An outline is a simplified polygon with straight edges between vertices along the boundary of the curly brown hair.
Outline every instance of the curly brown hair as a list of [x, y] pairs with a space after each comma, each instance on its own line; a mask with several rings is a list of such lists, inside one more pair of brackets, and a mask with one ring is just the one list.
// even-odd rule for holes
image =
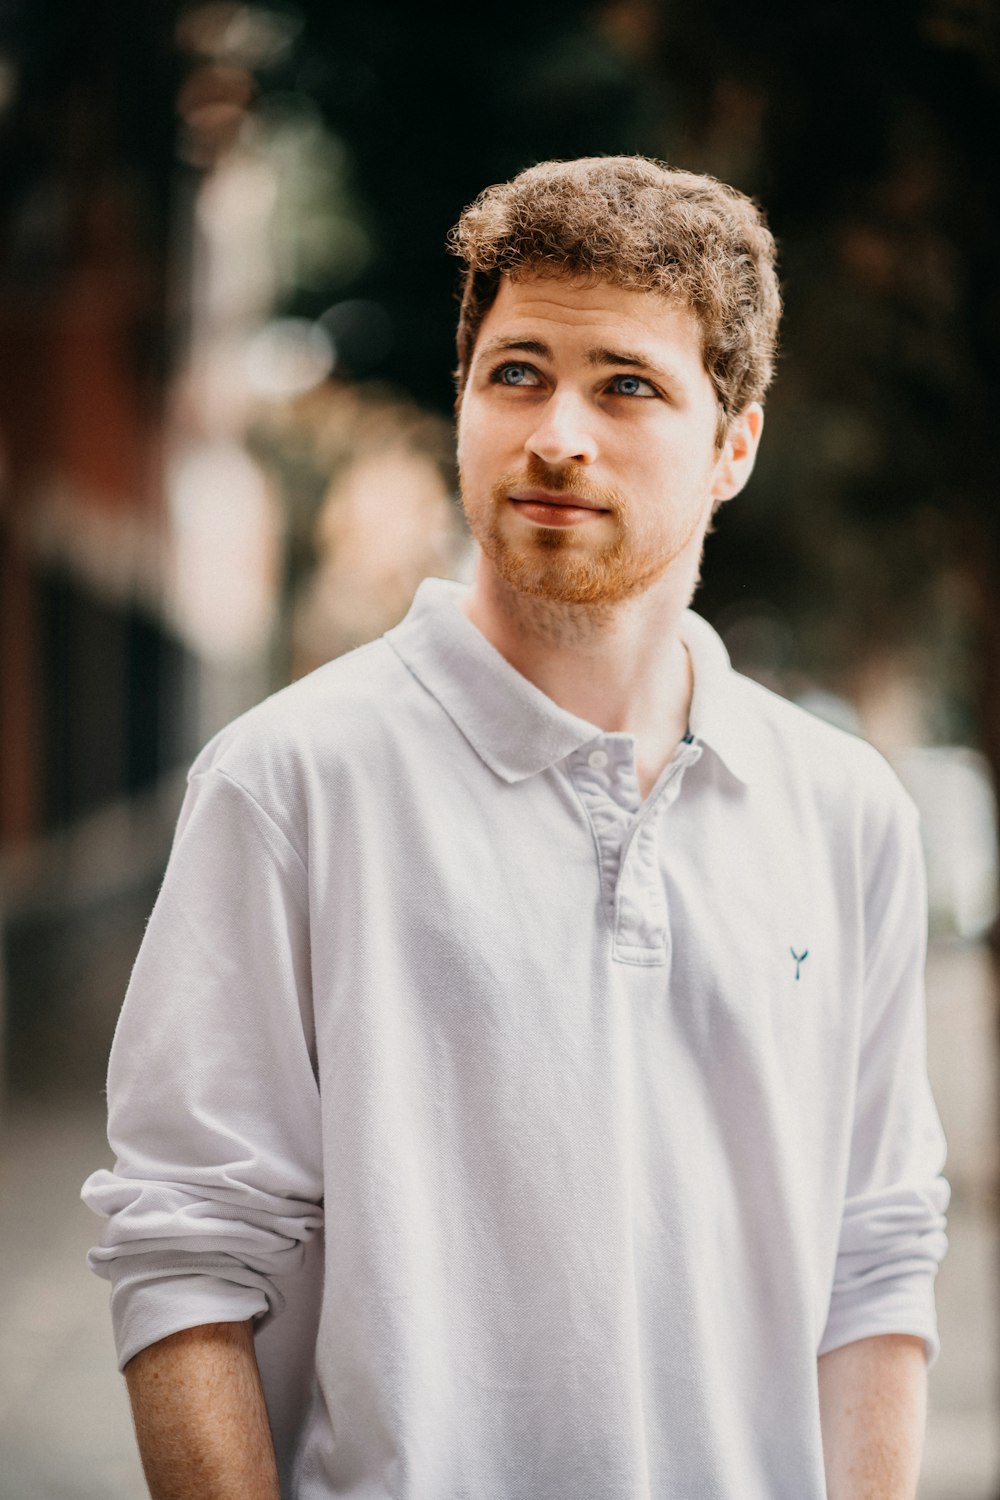
[[698, 319], [702, 331], [703, 359], [720, 403], [720, 435], [724, 435], [729, 419], [763, 396], [773, 375], [781, 300], [775, 268], [776, 245], [758, 206], [741, 192], [713, 178], [676, 169], [644, 157], [610, 156], [543, 162], [521, 172], [510, 181], [487, 188], [463, 213], [448, 237], [448, 249], [463, 262], [456, 383], [461, 397], [481, 323], [496, 297], [502, 279], [546, 275], [594, 278], [628, 289], [659, 293], [686, 305]]

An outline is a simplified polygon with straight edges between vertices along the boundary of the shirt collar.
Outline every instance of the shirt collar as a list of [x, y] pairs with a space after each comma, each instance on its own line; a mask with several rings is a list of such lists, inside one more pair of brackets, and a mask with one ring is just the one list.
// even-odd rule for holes
[[[513, 783], [545, 770], [604, 733], [599, 727], [564, 710], [517, 671], [483, 636], [461, 609], [465, 586], [439, 578], [422, 581], [406, 618], [384, 638], [416, 678], [435, 697], [486, 764], [505, 781]], [[735, 675], [722, 641], [705, 620], [688, 610], [682, 619], [681, 636], [691, 656], [694, 686], [690, 719], [691, 734], [710, 747], [741, 782], [751, 781], [759, 752], [754, 722], [747, 720], [746, 707], [736, 702]]]
[[693, 689], [688, 729], [694, 738], [708, 746], [738, 780], [746, 784], [752, 783], [763, 769], [765, 749], [761, 737], [759, 719], [743, 690], [746, 681], [733, 670], [725, 645], [711, 625], [693, 611], [687, 610], [682, 618], [681, 637], [691, 657]]
[[488, 766], [507, 782], [517, 782], [548, 768], [603, 733], [598, 727], [565, 711], [518, 672], [484, 637], [460, 607], [466, 592], [465, 586], [437, 578], [421, 582], [407, 617], [384, 637], [417, 679], [435, 697]]

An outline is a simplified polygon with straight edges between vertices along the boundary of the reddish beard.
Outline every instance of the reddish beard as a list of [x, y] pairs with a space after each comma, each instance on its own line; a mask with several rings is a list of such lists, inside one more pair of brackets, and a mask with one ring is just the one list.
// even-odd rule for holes
[[[473, 534], [501, 577], [519, 593], [560, 603], [587, 605], [611, 604], [646, 589], [665, 568], [670, 558], [652, 557], [637, 550], [627, 519], [627, 505], [621, 493], [596, 487], [578, 471], [550, 469], [539, 461], [529, 461], [525, 472], [503, 475], [491, 489], [489, 513], [477, 518], [465, 507]], [[532, 527], [530, 533], [514, 542], [510, 535], [510, 494], [537, 487], [554, 494], [571, 493], [589, 505], [607, 512], [613, 531], [606, 541], [594, 541], [589, 534], [594, 524], [606, 530], [605, 524], [585, 522], [582, 527]]]

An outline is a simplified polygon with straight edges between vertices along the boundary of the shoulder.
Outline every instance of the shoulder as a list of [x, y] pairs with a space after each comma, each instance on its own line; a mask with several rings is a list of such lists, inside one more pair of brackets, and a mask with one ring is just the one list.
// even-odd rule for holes
[[333, 660], [254, 705], [219, 731], [203, 749], [196, 763], [200, 769], [226, 762], [231, 766], [256, 747], [268, 751], [292, 744], [304, 746], [317, 735], [326, 740], [332, 728], [346, 717], [376, 709], [385, 701], [386, 694], [398, 690], [399, 662], [381, 638]]
[[218, 732], [194, 760], [188, 780], [223, 779], [232, 783], [282, 825], [295, 825], [315, 798], [334, 795], [350, 769], [375, 771], [392, 741], [404, 735], [409, 705], [418, 707], [425, 694], [394, 651], [381, 639], [340, 657], [268, 697]]
[[913, 817], [911, 801], [888, 763], [871, 744], [734, 670], [722, 640], [707, 620], [688, 610], [681, 628], [694, 665], [693, 727], [738, 781], [751, 790], [750, 805], [763, 814], [791, 814], [801, 822], [818, 813], [824, 823], [854, 825], [865, 809], [890, 808], [894, 816]]
[[916, 820], [916, 807], [887, 760], [870, 743], [735, 671], [731, 678], [734, 708], [752, 728], [755, 752], [762, 782], [775, 790], [813, 802], [828, 824], [862, 825], [870, 835], [890, 823], [914, 824]]

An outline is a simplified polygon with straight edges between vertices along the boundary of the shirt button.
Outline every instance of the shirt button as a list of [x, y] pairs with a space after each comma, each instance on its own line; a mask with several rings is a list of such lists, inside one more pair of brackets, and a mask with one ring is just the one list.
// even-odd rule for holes
[[592, 769], [601, 770], [607, 766], [609, 758], [607, 752], [601, 749], [595, 749], [588, 754], [587, 762]]

